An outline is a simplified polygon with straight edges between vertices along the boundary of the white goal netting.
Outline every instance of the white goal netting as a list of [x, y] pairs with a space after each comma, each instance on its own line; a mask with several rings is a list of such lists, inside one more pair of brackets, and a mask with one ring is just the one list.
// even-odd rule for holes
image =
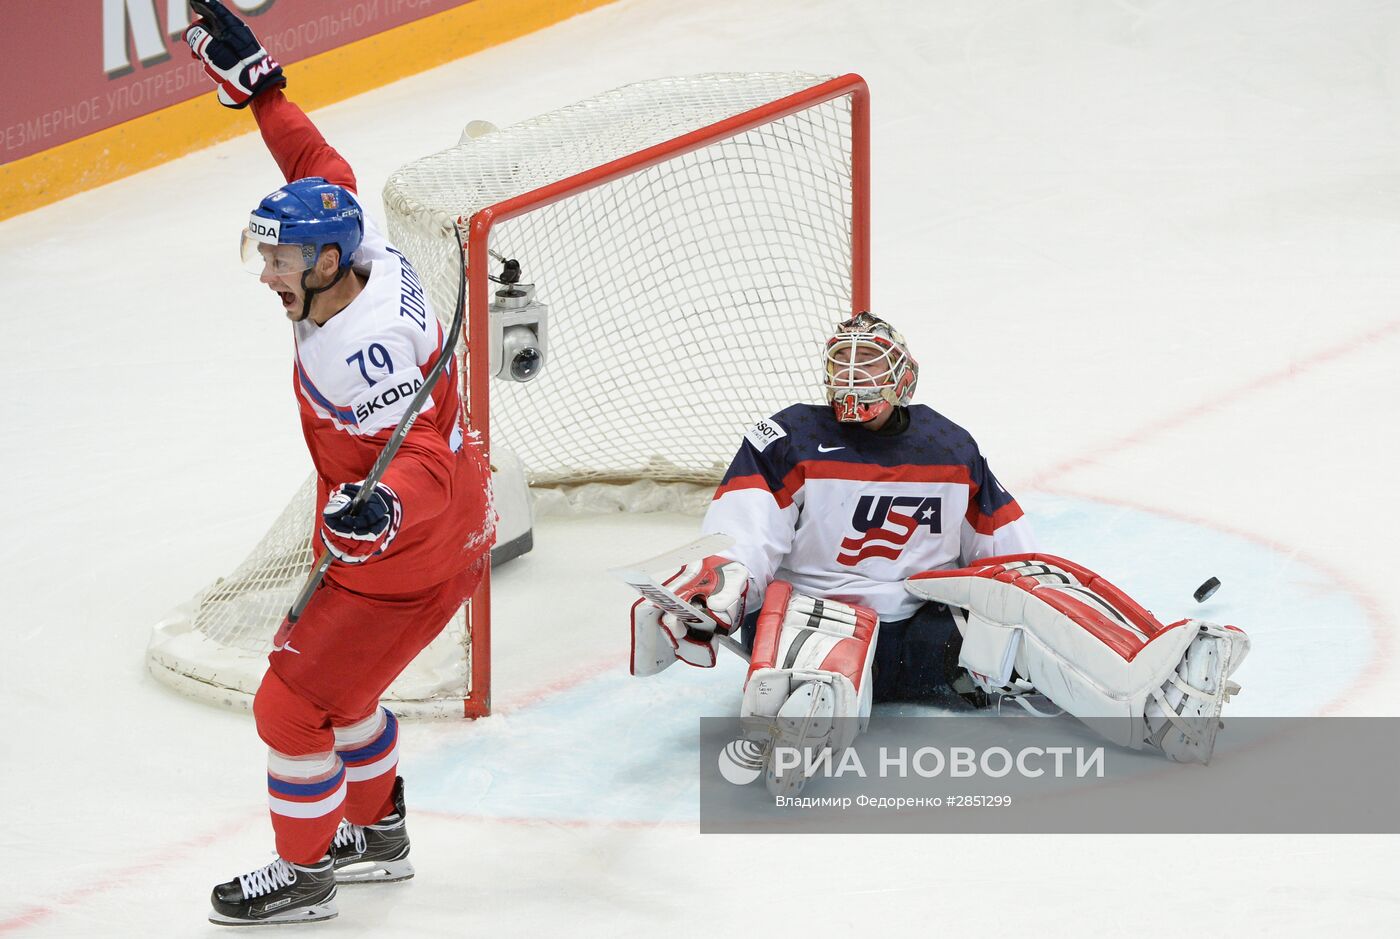
[[[712, 485], [718, 481], [746, 425], [793, 402], [819, 400], [820, 346], [833, 325], [852, 311], [857, 152], [853, 139], [853, 97], [821, 76], [786, 74], [707, 74], [633, 84], [454, 146], [400, 168], [383, 190], [390, 238], [416, 266], [443, 321], [451, 320], [460, 270], [452, 222], [544, 188], [538, 205], [527, 199], [489, 229], [489, 250], [520, 261], [523, 278], [549, 310], [545, 369], [530, 383], [491, 382], [488, 402], [470, 401], [474, 420], [489, 408], [492, 446], [515, 451], [532, 486], [562, 489], [642, 481]], [[207, 588], [157, 627], [148, 656], [153, 674], [189, 694], [244, 708], [261, 677], [271, 637], [310, 567], [314, 490], [309, 480], [239, 569]], [[459, 617], [390, 690], [394, 708], [405, 715], [458, 714], [471, 694], [471, 635], [486, 628], [487, 610]], [[791, 112], [713, 141], [694, 133], [783, 100], [794, 105]], [[594, 185], [588, 172], [615, 163], [610, 181]]]

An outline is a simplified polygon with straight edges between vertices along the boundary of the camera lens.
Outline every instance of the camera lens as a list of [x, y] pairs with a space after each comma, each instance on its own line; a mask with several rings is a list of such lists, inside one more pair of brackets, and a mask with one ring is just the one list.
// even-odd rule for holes
[[542, 371], [545, 361], [545, 351], [534, 330], [527, 325], [514, 325], [505, 329], [502, 335], [498, 377], [518, 382], [532, 381]]
[[510, 371], [513, 379], [520, 382], [529, 381], [537, 375], [542, 365], [542, 355], [536, 347], [527, 347], [516, 352], [513, 357], [510, 364]]

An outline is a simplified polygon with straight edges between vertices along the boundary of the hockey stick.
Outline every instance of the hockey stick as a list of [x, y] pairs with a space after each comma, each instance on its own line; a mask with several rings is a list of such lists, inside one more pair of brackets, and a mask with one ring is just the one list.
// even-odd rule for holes
[[719, 643], [747, 662], [752, 658], [740, 642], [721, 631], [723, 627], [706, 610], [686, 602], [655, 577], [650, 571], [669, 569], [684, 565], [697, 558], [714, 554], [733, 545], [735, 540], [727, 535], [719, 533], [702, 537], [683, 546], [658, 556], [613, 569], [608, 572], [635, 589], [647, 600], [686, 623], [695, 625], [704, 624], [712, 631]]
[[[384, 474], [442, 373], [455, 354], [457, 339], [462, 327], [465, 305], [465, 291], [467, 275], [465, 248], [460, 227], [454, 222], [453, 227], [460, 258], [460, 276], [456, 310], [446, 338], [445, 347], [412, 398], [389, 439], [369, 471], [345, 513], [354, 514], [366, 501]], [[295, 625], [323, 578], [334, 558], [328, 550], [323, 550], [286, 616], [288, 626]]]

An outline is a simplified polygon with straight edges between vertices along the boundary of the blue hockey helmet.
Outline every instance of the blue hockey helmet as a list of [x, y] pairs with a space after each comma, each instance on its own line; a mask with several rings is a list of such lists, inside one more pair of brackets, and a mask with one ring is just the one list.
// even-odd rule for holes
[[350, 268], [351, 257], [362, 241], [364, 229], [363, 213], [355, 197], [347, 190], [320, 177], [309, 177], [290, 182], [264, 198], [250, 216], [248, 228], [243, 231], [241, 253], [245, 268], [259, 275], [269, 270], [279, 274], [295, 274], [313, 266], [322, 248], [336, 244], [340, 253], [339, 268]]

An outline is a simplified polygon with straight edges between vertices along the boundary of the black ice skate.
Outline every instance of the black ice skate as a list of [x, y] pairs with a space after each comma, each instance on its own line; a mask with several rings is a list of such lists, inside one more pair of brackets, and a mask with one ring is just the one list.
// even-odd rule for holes
[[408, 858], [410, 843], [406, 828], [403, 779], [397, 778], [391, 794], [395, 811], [377, 823], [367, 826], [355, 825], [347, 821], [341, 822], [331, 847], [336, 882], [340, 884], [367, 883], [385, 883], [405, 880], [414, 877], [414, 869]]
[[336, 885], [332, 857], [328, 855], [314, 865], [305, 866], [290, 863], [280, 858], [261, 868], [214, 887], [211, 899], [213, 909], [208, 917], [211, 923], [234, 926], [265, 925], [314, 922], [333, 918], [339, 914], [335, 903]]

